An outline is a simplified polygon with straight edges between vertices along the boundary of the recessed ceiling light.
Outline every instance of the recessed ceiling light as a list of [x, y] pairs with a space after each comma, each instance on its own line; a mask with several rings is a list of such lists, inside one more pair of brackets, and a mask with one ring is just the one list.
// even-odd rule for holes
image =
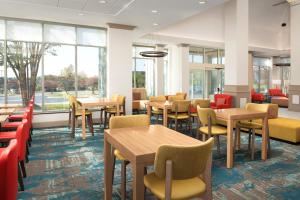
[[85, 13], [80, 13], [77, 15], [83, 16], [84, 14]]
[[205, 0], [201, 0], [197, 3], [201, 4], [205, 4], [207, 1]]
[[153, 26], [158, 26], [160, 24], [157, 23], [153, 23]]
[[102, 4], [104, 4], [108, 2], [104, 0], [99, 0], [101, 1], [97, 1]]
[[152, 10], [151, 12], [155, 14], [158, 13], [158, 10]]

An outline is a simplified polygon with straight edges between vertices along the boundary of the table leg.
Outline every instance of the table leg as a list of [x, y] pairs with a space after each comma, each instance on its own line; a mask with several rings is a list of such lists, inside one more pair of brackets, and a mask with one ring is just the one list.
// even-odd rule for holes
[[212, 154], [211, 152], [208, 158], [205, 170], [203, 175], [204, 181], [206, 185], [206, 191], [204, 195], [203, 199], [206, 199], [211, 200], [212, 198], [212, 178], [211, 174], [212, 164]]
[[[240, 150], [241, 142], [240, 130], [241, 129], [237, 127], [236, 130], [237, 144], [237, 150]], [[234, 145], [236, 145], [235, 143]]]
[[232, 120], [228, 120], [227, 127], [227, 168], [232, 168], [233, 166], [233, 127], [234, 121]]
[[112, 198], [112, 165], [113, 161], [111, 147], [111, 145], [106, 139], [104, 135], [104, 192], [105, 200], [111, 200]]
[[[116, 112], [117, 116], [120, 116], [120, 107], [119, 103], [116, 107]], [[125, 116], [125, 113], [124, 114]]]
[[165, 107], [164, 106], [163, 113], [163, 125], [167, 127], [168, 125], [168, 111], [167, 113], [168, 109]]
[[268, 146], [267, 138], [267, 134], [268, 120], [267, 116], [262, 119], [263, 121], [262, 139], [262, 145], [261, 150], [262, 148], [261, 154], [262, 160], [266, 160], [267, 158], [267, 144]]
[[85, 109], [83, 105], [82, 107], [82, 138], [85, 139], [86, 139], [86, 131], [85, 116]]
[[151, 120], [151, 107], [148, 103], [147, 105], [147, 114]]
[[132, 187], [133, 189], [133, 199], [136, 200], [144, 200], [144, 196], [145, 188], [143, 180], [144, 176], [144, 165], [140, 164], [138, 164], [132, 163], [133, 179]]

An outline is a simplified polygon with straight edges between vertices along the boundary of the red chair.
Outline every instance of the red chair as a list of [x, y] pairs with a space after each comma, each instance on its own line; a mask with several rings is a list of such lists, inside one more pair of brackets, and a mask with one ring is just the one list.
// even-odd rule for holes
[[14, 200], [17, 198], [18, 186], [18, 155], [18, 148], [17, 150], [18, 145], [17, 140], [14, 139], [9, 142], [9, 145], [5, 148], [0, 148], [0, 199], [3, 200]]
[[4, 142], [6, 141], [7, 142], [11, 140], [16, 139], [18, 142], [18, 156], [20, 175], [18, 179], [19, 179], [19, 182], [21, 190], [24, 191], [24, 187], [22, 177], [22, 175], [25, 179], [26, 175], [25, 162], [24, 162], [26, 158], [26, 134], [29, 132], [28, 127], [28, 123], [27, 119], [24, 119], [20, 125], [18, 126], [17, 131], [0, 132], [0, 141]]
[[210, 107], [213, 109], [221, 109], [232, 108], [232, 97], [231, 95], [223, 94], [215, 94], [214, 97], [214, 103], [213, 101], [210, 105]]
[[262, 103], [266, 100], [265, 99], [264, 95], [260, 93], [256, 93], [254, 89], [252, 89], [251, 92], [251, 98], [252, 102], [257, 102]]
[[281, 89], [277, 88], [273, 89], [269, 89], [269, 94], [272, 98], [272, 96], [287, 97], [288, 96], [284, 94]]

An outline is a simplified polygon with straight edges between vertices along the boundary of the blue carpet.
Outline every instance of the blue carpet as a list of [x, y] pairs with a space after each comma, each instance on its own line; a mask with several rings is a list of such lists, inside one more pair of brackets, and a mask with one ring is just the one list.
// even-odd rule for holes
[[[38, 129], [33, 131], [33, 143], [30, 149], [30, 162], [26, 165], [28, 177], [24, 179], [25, 188], [25, 192], [19, 192], [18, 199], [103, 199], [103, 130], [96, 128], [94, 137], [89, 135], [84, 142], [80, 137], [80, 129], [77, 129], [76, 139], [71, 139], [69, 128], [52, 128], [50, 129]], [[226, 169], [226, 138], [221, 139], [221, 155], [219, 156], [214, 148], [213, 155], [213, 193], [214, 199], [300, 199], [300, 146], [272, 140], [272, 151], [271, 158], [264, 162], [260, 160], [260, 139], [258, 136], [256, 144], [257, 150], [254, 162], [250, 159], [247, 149], [247, 138], [245, 133], [242, 139], [242, 150], [238, 151], [235, 156], [235, 167], [232, 169]], [[113, 199], [120, 199], [119, 194], [119, 183], [120, 165], [117, 166], [114, 184]], [[128, 199], [130, 199], [130, 184], [128, 184]], [[153, 199], [148, 192], [147, 199]]]

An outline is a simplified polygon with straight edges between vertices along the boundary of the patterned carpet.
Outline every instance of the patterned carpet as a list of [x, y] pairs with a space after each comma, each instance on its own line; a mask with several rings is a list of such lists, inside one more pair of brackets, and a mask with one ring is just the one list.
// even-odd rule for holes
[[[103, 199], [103, 130], [96, 129], [96, 136], [88, 136], [86, 141], [83, 141], [78, 134], [75, 140], [70, 138], [68, 128], [52, 128], [50, 129], [40, 129], [34, 130], [33, 141], [29, 157], [30, 161], [27, 165], [28, 176], [25, 180], [25, 191], [19, 193], [18, 199]], [[230, 170], [226, 169], [226, 159], [225, 155], [226, 149], [226, 138], [222, 138], [221, 143], [222, 146], [221, 151], [223, 155], [218, 156], [215, 148], [213, 154], [213, 193], [214, 199], [292, 199], [300, 199], [300, 145], [294, 145], [272, 140], [272, 151], [271, 158], [264, 162], [260, 160], [260, 150], [257, 151], [255, 160], [251, 161], [247, 152], [247, 139], [246, 134], [242, 139], [242, 150], [236, 153], [235, 158], [235, 168]], [[119, 178], [116, 178], [114, 188], [113, 199], [120, 199], [118, 190], [119, 186]], [[118, 165], [115, 177], [119, 177], [119, 165]], [[130, 184], [128, 184], [128, 199], [130, 199]], [[152, 199], [151, 195], [147, 193], [147, 199]], [[257, 139], [257, 148], [260, 145]], [[80, 134], [80, 128], [76, 131]]]

